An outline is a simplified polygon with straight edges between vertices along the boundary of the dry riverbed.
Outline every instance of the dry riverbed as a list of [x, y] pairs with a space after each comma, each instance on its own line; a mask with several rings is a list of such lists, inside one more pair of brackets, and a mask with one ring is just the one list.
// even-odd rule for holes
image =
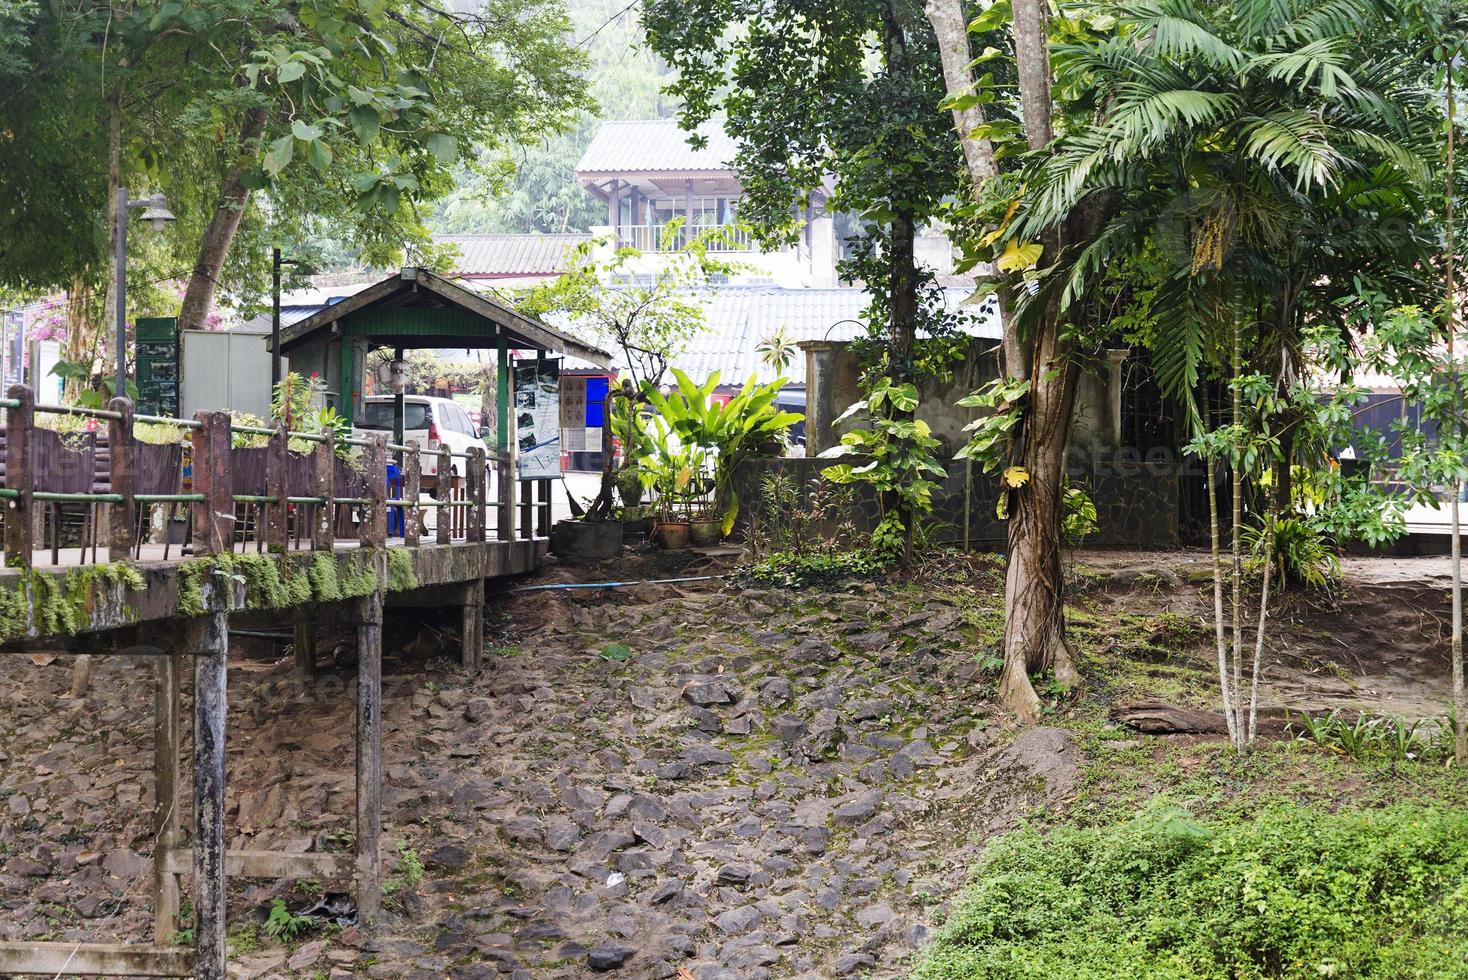
[[[722, 581], [609, 590], [530, 592], [496, 600], [484, 669], [470, 677], [440, 654], [454, 643], [443, 621], [396, 612], [385, 645], [384, 823], [392, 882], [382, 927], [372, 936], [350, 925], [323, 925], [288, 944], [269, 938], [261, 927], [274, 897], [301, 911], [318, 902], [319, 883], [231, 882], [232, 971], [239, 976], [580, 977], [603, 971], [626, 977], [898, 976], [939, 923], [984, 841], [1022, 821], [1123, 811], [1180, 779], [1239, 788], [1239, 774], [1214, 740], [1143, 738], [1104, 721], [1114, 699], [1157, 693], [1206, 704], [1208, 635], [1196, 615], [1202, 587], [1189, 570], [1196, 556], [1091, 556], [1077, 579], [1078, 632], [1090, 688], [1078, 701], [1046, 691], [1052, 716], [1047, 726], [1017, 734], [992, 703], [1000, 596], [996, 566], [988, 559], [949, 563], [910, 580], [856, 583], [809, 591], [757, 590]], [[101, 657], [86, 700], [66, 701], [67, 660], [8, 655], [0, 666], [0, 935], [13, 939], [145, 940], [150, 927], [151, 669], [145, 661]], [[351, 649], [306, 692], [294, 689], [289, 660], [239, 652], [229, 673], [231, 846], [305, 851], [347, 849], [353, 821]], [[1318, 700], [1357, 668], [1345, 658], [1325, 670], [1307, 648], [1319, 624], [1299, 612], [1270, 688], [1286, 700], [1301, 676], [1328, 676], [1307, 695]], [[1303, 785], [1325, 791], [1316, 756], [1279, 749]], [[1398, 670], [1402, 697], [1431, 703], [1435, 679]], [[1368, 772], [1328, 776], [1361, 792], [1391, 791]], [[552, 567], [537, 582], [571, 581], [588, 573]], [[600, 571], [621, 580], [648, 570], [634, 563]], [[1435, 616], [1437, 586], [1412, 593]]]

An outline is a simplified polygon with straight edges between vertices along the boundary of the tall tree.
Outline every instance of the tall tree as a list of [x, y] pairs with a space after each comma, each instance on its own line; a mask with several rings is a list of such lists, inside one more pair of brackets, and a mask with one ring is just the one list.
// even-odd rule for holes
[[[650, 45], [678, 73], [671, 90], [685, 101], [681, 119], [691, 133], [722, 109], [725, 129], [737, 144], [736, 165], [745, 192], [738, 212], [767, 242], [794, 242], [802, 216], [834, 184], [825, 209], [853, 213], [862, 227], [841, 270], [844, 279], [864, 282], [875, 296], [865, 318], [877, 344], [867, 377], [909, 385], [920, 370], [919, 335], [938, 336], [950, 330], [931, 278], [914, 260], [914, 241], [918, 228], [937, 214], [961, 173], [956, 147], [934, 108], [944, 92], [939, 56], [917, 0], [817, 0], [811, 3], [770, 4], [752, 0], [653, 0], [645, 5], [643, 21]], [[902, 554], [910, 549], [914, 526], [936, 464], [924, 460], [919, 479], [885, 490], [894, 499], [876, 536], [878, 545]], [[915, 397], [882, 403], [896, 416], [882, 430], [896, 435], [895, 453], [916, 452], [923, 424], [911, 421]]]

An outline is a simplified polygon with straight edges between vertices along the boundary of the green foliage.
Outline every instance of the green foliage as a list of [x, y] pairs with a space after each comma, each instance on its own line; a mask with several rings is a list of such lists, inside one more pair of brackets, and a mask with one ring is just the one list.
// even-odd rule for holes
[[1323, 747], [1358, 760], [1383, 759], [1393, 762], [1417, 761], [1447, 763], [1452, 757], [1453, 718], [1449, 717], [1433, 723], [1413, 721], [1398, 717], [1358, 715], [1352, 720], [1337, 709], [1321, 719], [1304, 713], [1296, 723], [1302, 739], [1308, 739]]
[[1093, 500], [1084, 488], [1071, 484], [1067, 480], [1062, 493], [1062, 510], [1061, 531], [1064, 539], [1074, 545], [1078, 545], [1088, 536], [1096, 532], [1098, 514]]
[[[1341, 576], [1340, 563], [1330, 543], [1322, 532], [1306, 517], [1284, 517], [1273, 520], [1270, 526], [1272, 560], [1275, 564], [1276, 581], [1325, 590], [1338, 582]], [[1265, 550], [1266, 536], [1262, 527], [1247, 526], [1241, 530], [1243, 542], [1257, 564], [1262, 563]]]
[[263, 926], [265, 933], [271, 937], [284, 942], [290, 942], [315, 929], [317, 922], [312, 916], [296, 915], [290, 912], [281, 898], [272, 899], [271, 907]]
[[851, 548], [857, 537], [853, 516], [857, 506], [854, 485], [838, 485], [819, 477], [802, 489], [787, 473], [775, 472], [761, 480], [757, 512], [751, 518], [750, 542], [755, 555], [789, 550], [798, 556], [816, 552], [833, 553]]
[[1123, 824], [1093, 829], [1019, 830], [989, 845], [944, 930], [914, 971], [915, 980], [1007, 980], [1147, 980], [1377, 978], [1457, 977], [1468, 960], [1468, 935], [1461, 929], [1468, 907], [1468, 813], [1444, 807], [1399, 806], [1378, 811], [1327, 812], [1295, 807], [1267, 810], [1246, 822], [1202, 824], [1178, 809], [1154, 808]]
[[771, 553], [740, 570], [738, 576], [742, 580], [762, 585], [795, 588], [824, 584], [847, 578], [871, 578], [885, 571], [891, 562], [874, 550], [858, 550], [844, 551], [803, 552], [779, 551]]
[[414, 886], [421, 881], [425, 873], [425, 869], [416, 851], [407, 846], [406, 842], [400, 841], [398, 845], [398, 873], [407, 885]]
[[968, 443], [955, 454], [955, 459], [971, 458], [980, 463], [985, 473], [992, 473], [1012, 459], [1015, 432], [1024, 416], [1024, 408], [1030, 392], [1030, 381], [1003, 377], [995, 379], [982, 388], [958, 400], [956, 404], [962, 407], [988, 409], [986, 413], [968, 423], [963, 430], [971, 433]]
[[665, 396], [653, 388], [646, 389], [646, 397], [655, 410], [660, 436], [656, 443], [665, 450], [673, 442], [661, 433], [673, 435], [680, 444], [700, 450], [713, 461], [715, 515], [722, 521], [723, 534], [730, 533], [739, 513], [739, 500], [733, 489], [734, 474], [741, 463], [761, 453], [779, 455], [787, 430], [804, 417], [798, 413], [782, 411], [775, 402], [786, 381], [782, 378], [761, 386], [752, 374], [739, 391], [724, 403], [712, 396], [719, 383], [719, 372], [713, 372], [700, 387], [685, 374], [674, 367], [675, 389]]
[[602, 659], [613, 662], [625, 662], [633, 656], [633, 650], [625, 644], [618, 642], [613, 642], [605, 645], [599, 654]]
[[932, 512], [931, 492], [945, 473], [936, 455], [940, 445], [925, 421], [912, 417], [918, 405], [918, 390], [912, 382], [895, 383], [883, 376], [870, 385], [866, 398], [850, 406], [835, 422], [839, 423], [865, 411], [867, 427], [844, 432], [838, 445], [821, 452], [820, 458], [860, 457], [861, 462], [836, 464], [822, 470], [822, 476], [836, 484], [865, 483], [877, 491], [880, 510], [879, 525], [873, 533], [873, 548], [889, 559], [907, 556], [909, 540], [924, 517]]
[[[641, 251], [599, 240], [580, 243], [568, 253], [566, 271], [553, 280], [522, 291], [513, 298], [518, 308], [534, 316], [563, 316], [575, 327], [586, 327], [601, 340], [616, 346], [636, 388], [655, 387], [661, 382], [670, 358], [706, 328], [705, 304], [697, 294], [711, 287], [714, 276], [733, 273], [739, 266], [719, 258], [710, 248], [717, 242], [727, 239], [729, 229], [709, 228], [687, 236], [681, 247], [667, 249], [658, 275], [644, 284], [634, 275]], [[670, 242], [681, 239], [682, 218], [677, 218], [665, 229]], [[611, 256], [603, 260], [597, 257], [606, 248]], [[608, 283], [630, 280], [614, 289]]]

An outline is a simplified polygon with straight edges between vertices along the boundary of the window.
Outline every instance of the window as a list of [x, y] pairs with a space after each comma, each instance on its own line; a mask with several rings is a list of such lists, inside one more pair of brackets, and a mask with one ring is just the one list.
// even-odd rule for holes
[[[365, 404], [361, 417], [356, 420], [356, 427], [364, 429], [392, 431], [394, 427], [394, 403], [390, 401], [370, 401]], [[428, 406], [422, 403], [406, 402], [404, 408], [404, 431], [426, 429], [428, 426]]]

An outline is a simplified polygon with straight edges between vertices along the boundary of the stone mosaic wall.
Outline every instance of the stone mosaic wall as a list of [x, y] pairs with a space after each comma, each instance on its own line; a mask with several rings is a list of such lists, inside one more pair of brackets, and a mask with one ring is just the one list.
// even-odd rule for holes
[[[1087, 546], [1142, 548], [1169, 548], [1178, 545], [1178, 483], [1175, 463], [1157, 452], [1148, 457], [1125, 447], [1091, 454], [1071, 453], [1070, 479], [1088, 490], [1098, 510], [1098, 532], [1084, 541]], [[947, 477], [935, 492], [933, 539], [940, 543], [961, 543], [965, 536], [964, 510], [968, 512], [967, 537], [971, 547], [992, 549], [1004, 546], [1006, 525], [996, 517], [997, 480], [974, 467], [967, 489], [963, 462], [950, 463]], [[784, 474], [808, 492], [830, 461], [801, 457], [750, 460], [737, 471], [734, 484], [742, 504], [740, 524], [747, 529], [751, 523], [757, 528], [771, 520], [760, 491], [763, 480], [774, 474]], [[859, 536], [869, 533], [880, 520], [875, 495], [865, 486], [856, 488], [853, 507], [814, 529], [827, 536], [849, 521]]]

